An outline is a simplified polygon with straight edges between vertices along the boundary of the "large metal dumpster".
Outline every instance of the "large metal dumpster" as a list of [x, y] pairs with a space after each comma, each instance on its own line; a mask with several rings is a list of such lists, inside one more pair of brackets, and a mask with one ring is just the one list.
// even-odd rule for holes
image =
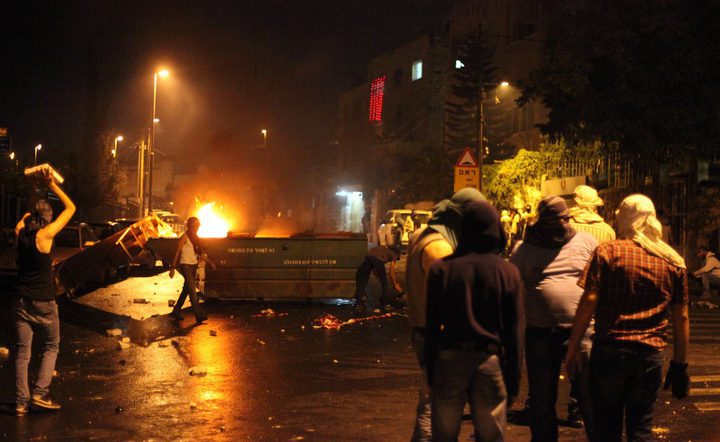
[[[204, 297], [225, 299], [234, 298], [351, 298], [354, 292], [356, 271], [367, 253], [367, 240], [364, 235], [326, 236], [319, 235], [311, 237], [266, 238], [242, 237], [238, 238], [204, 239], [209, 257], [218, 265], [216, 271], [206, 268]], [[153, 239], [146, 246], [165, 262], [171, 261], [177, 242], [173, 239]]]

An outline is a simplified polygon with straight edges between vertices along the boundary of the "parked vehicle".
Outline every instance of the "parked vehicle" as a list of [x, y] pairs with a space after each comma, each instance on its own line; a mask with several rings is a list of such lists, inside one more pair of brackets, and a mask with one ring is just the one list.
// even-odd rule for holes
[[54, 264], [65, 260], [76, 254], [86, 248], [95, 245], [99, 240], [88, 223], [80, 222], [74, 222], [65, 227], [55, 236], [52, 250], [51, 251], [51, 257]]
[[153, 213], [159, 217], [162, 221], [169, 225], [174, 233], [179, 236], [183, 234], [185, 230], [185, 226], [184, 219], [178, 214], [166, 211], [154, 211]]
[[408, 244], [410, 236], [414, 231], [426, 225], [432, 214], [432, 211], [421, 210], [399, 209], [392, 209], [387, 212], [383, 218], [380, 226], [378, 230], [378, 241], [380, 245], [387, 246], [398, 245], [404, 251]]
[[114, 221], [105, 221], [103, 222], [89, 222], [88, 225], [90, 225], [93, 231], [98, 238], [98, 239], [102, 240], [116, 233], [125, 229], [126, 227], [119, 223]]

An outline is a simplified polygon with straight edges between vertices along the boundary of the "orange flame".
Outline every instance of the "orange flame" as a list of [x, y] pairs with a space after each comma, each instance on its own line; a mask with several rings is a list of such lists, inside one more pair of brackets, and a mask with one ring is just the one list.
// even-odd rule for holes
[[225, 238], [230, 228], [230, 224], [226, 218], [215, 208], [215, 202], [209, 202], [198, 209], [195, 215], [200, 221], [201, 225], [198, 234], [199, 237], [208, 238]]

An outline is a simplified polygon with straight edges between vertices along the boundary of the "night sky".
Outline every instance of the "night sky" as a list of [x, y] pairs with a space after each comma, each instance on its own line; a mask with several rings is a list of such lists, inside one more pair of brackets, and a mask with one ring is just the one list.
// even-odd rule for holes
[[[284, 149], [286, 155], [322, 151], [334, 138], [339, 93], [365, 80], [369, 58], [441, 25], [439, 17], [451, 1], [415, 0], [389, 1], [272, 0], [251, 1], [102, 1], [4, 2], [2, 12], [0, 68], [0, 127], [8, 127], [17, 154], [31, 161], [35, 144], [43, 143], [42, 158], [52, 161], [55, 155], [81, 147], [88, 108], [89, 78], [95, 78], [99, 109], [107, 131], [124, 134], [128, 146], [139, 139], [149, 123], [152, 109], [152, 75], [157, 66], [171, 70], [171, 77], [159, 80], [157, 149], [176, 159], [180, 169], [197, 161], [198, 156], [227, 159], [239, 151], [248, 151], [263, 143], [259, 130], [267, 127], [273, 146]], [[131, 153], [121, 147], [121, 158], [130, 161]]]

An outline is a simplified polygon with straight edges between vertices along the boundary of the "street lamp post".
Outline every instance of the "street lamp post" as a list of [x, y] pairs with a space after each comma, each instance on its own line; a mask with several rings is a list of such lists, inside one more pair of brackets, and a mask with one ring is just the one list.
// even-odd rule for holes
[[261, 132], [263, 136], [264, 163], [264, 188], [263, 211], [263, 217], [267, 219], [268, 207], [268, 179], [269, 181], [268, 172], [268, 162], [267, 139], [268, 130], [262, 128]]
[[118, 142], [123, 140], [124, 139], [122, 135], [118, 135], [120, 136], [115, 137], [114, 142], [114, 147], [112, 151], [112, 155], [113, 159], [116, 159], [118, 152], [117, 147], [118, 149]]
[[484, 128], [485, 124], [484, 111], [484, 101], [486, 98], [486, 93], [485, 86], [498, 87], [508, 87], [510, 82], [504, 81], [500, 83], [482, 83], [479, 88], [478, 99], [478, 145], [479, 187], [482, 192], [483, 163], [485, 154], [484, 147]]
[[39, 144], [34, 148], [34, 165], [38, 165], [37, 164], [38, 151], [42, 149], [42, 146], [43, 145]]
[[170, 73], [166, 70], [161, 70], [154, 73], [153, 80], [153, 98], [152, 115], [150, 140], [148, 148], [148, 165], [149, 169], [148, 176], [148, 184], [147, 213], [152, 212], [153, 173], [155, 144], [155, 126], [157, 118], [156, 116], [157, 102], [157, 92], [158, 76], [163, 77], [167, 77]]

